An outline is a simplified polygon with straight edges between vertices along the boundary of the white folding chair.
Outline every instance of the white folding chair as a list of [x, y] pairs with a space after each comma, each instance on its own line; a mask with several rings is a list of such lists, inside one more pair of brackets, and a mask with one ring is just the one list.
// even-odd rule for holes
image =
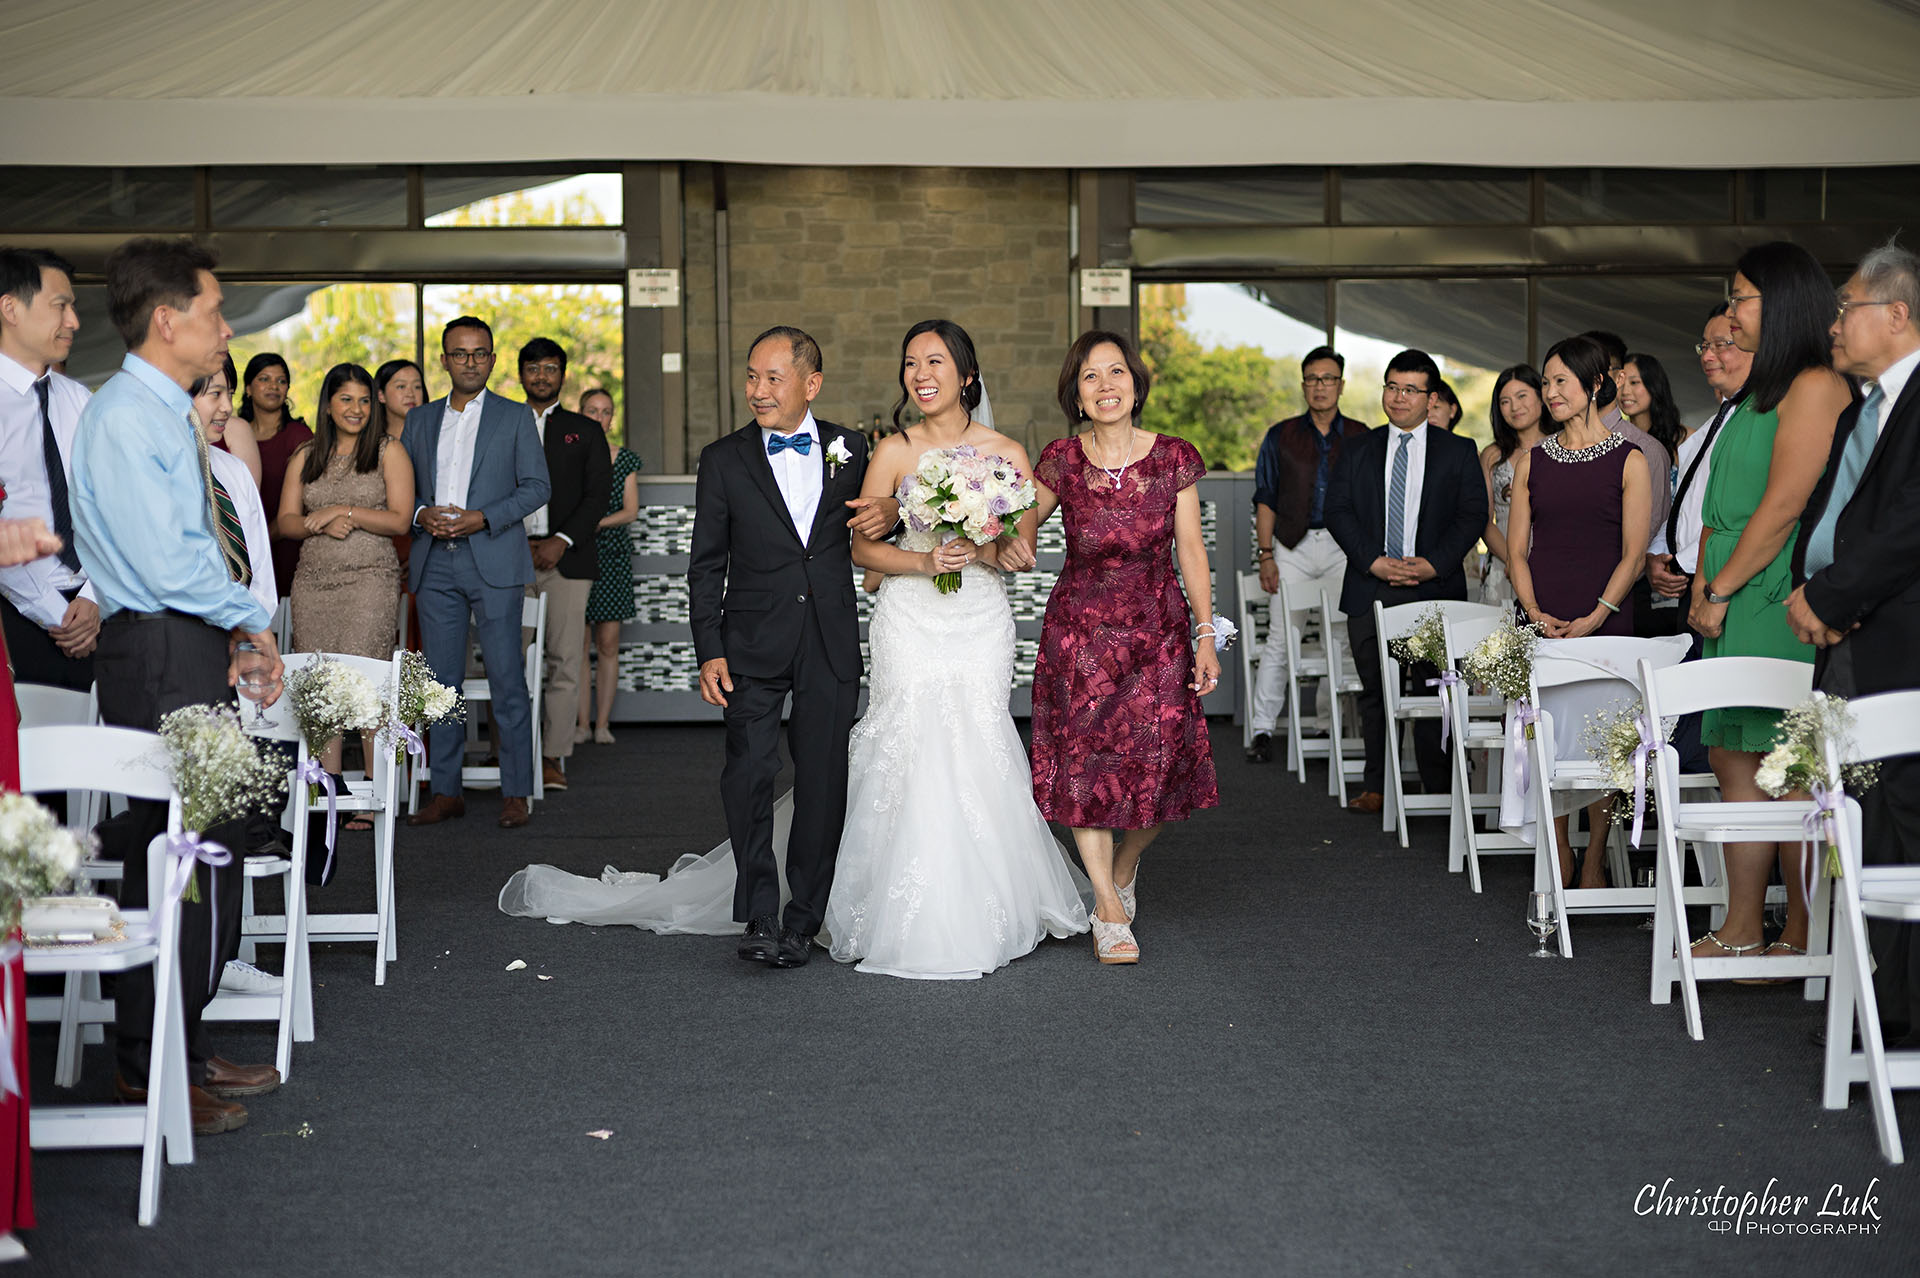
[[1324, 653], [1328, 671], [1325, 685], [1329, 701], [1328, 757], [1329, 761], [1329, 793], [1335, 795], [1342, 809], [1348, 803], [1348, 781], [1357, 781], [1365, 774], [1364, 738], [1357, 736], [1350, 740], [1345, 730], [1344, 694], [1359, 693], [1362, 685], [1357, 673], [1346, 668], [1344, 655], [1352, 650], [1349, 642], [1343, 640], [1348, 618], [1337, 609], [1335, 597], [1323, 591], [1320, 596], [1320, 611], [1323, 619]]
[[269, 627], [274, 634], [276, 646], [283, 654], [291, 650], [292, 623], [291, 602], [290, 597], [282, 597], [272, 615]]
[[[548, 595], [542, 591], [537, 597], [528, 597], [523, 601], [521, 630], [534, 632], [532, 640], [524, 650], [524, 676], [530, 699], [530, 727], [532, 758], [532, 802], [544, 799], [543, 768], [542, 702], [544, 687], [544, 643], [547, 619]], [[499, 766], [462, 766], [462, 783], [464, 788], [495, 789], [502, 785]], [[491, 691], [486, 678], [469, 678], [464, 681], [462, 692], [468, 703], [491, 702]], [[409, 805], [416, 810], [418, 789], [416, 785]]]
[[[1746, 978], [1809, 978], [1804, 992], [1809, 1000], [1820, 997], [1832, 964], [1827, 945], [1826, 882], [1823, 875], [1815, 887], [1817, 899], [1809, 901], [1809, 942], [1806, 956], [1693, 957], [1682, 886], [1684, 844], [1708, 845], [1723, 857], [1724, 844], [1742, 842], [1800, 842], [1811, 803], [1787, 801], [1682, 803], [1677, 752], [1666, 742], [1655, 753], [1655, 799], [1659, 818], [1650, 1000], [1656, 1004], [1670, 1003], [1675, 982], [1681, 986], [1688, 1032], [1694, 1040], [1704, 1039], [1698, 982]], [[1772, 658], [1730, 657], [1691, 662], [1656, 670], [1645, 660], [1639, 664], [1645, 710], [1655, 722], [1686, 714], [1737, 706], [1787, 710], [1811, 695], [1811, 664]]]
[[[1423, 615], [1437, 606], [1447, 619], [1497, 618], [1505, 613], [1500, 606], [1453, 600], [1430, 600], [1385, 607], [1376, 601], [1373, 606], [1377, 635], [1377, 659], [1381, 669], [1384, 734], [1388, 753], [1383, 768], [1385, 802], [1382, 811], [1382, 830], [1397, 832], [1400, 847], [1408, 847], [1407, 815], [1451, 815], [1454, 795], [1407, 794], [1402, 766], [1401, 736], [1407, 726], [1418, 720], [1438, 720], [1443, 712], [1438, 694], [1402, 694], [1400, 664], [1390, 655], [1389, 642], [1414, 631]], [[1494, 698], [1476, 698], [1471, 708], [1489, 713], [1499, 704]], [[1363, 654], [1355, 654], [1356, 661], [1369, 659]]]
[[[1449, 872], [1466, 871], [1472, 892], [1482, 892], [1480, 855], [1532, 855], [1536, 851], [1532, 841], [1497, 827], [1482, 829], [1477, 817], [1500, 810], [1499, 790], [1475, 791], [1473, 783], [1473, 754], [1478, 753], [1486, 762], [1484, 772], [1491, 786], [1503, 775], [1502, 763], [1508, 744], [1505, 720], [1499, 712], [1475, 718], [1477, 704], [1464, 680], [1445, 698], [1451, 728], [1448, 745], [1453, 771], [1454, 806], [1451, 814]], [[1459, 662], [1489, 635], [1505, 624], [1500, 617], [1442, 620], [1447, 668], [1457, 670]]]
[[[99, 722], [96, 690], [81, 691], [48, 685], [16, 683], [15, 692], [22, 728], [57, 725], [89, 725]], [[104, 806], [97, 791], [77, 790], [67, 793], [67, 826], [80, 829], [90, 829], [102, 819]], [[110, 872], [83, 875], [90, 878], [118, 877], [118, 863], [111, 863]], [[83, 869], [108, 868], [106, 863], [92, 862]]]
[[[1309, 684], [1322, 684], [1326, 698], [1340, 695], [1326, 681], [1331, 668], [1324, 648], [1337, 642], [1323, 615], [1324, 593], [1316, 592], [1308, 599], [1297, 594], [1294, 586], [1283, 579], [1279, 585], [1278, 609], [1274, 611], [1271, 624], [1281, 626], [1284, 649], [1289, 663], [1285, 694], [1288, 767], [1302, 784], [1306, 779], [1306, 763], [1309, 758], [1333, 758], [1333, 737], [1308, 739], [1301, 715], [1302, 687]], [[1310, 627], [1319, 635], [1319, 648], [1308, 648], [1305, 637]], [[1333, 795], [1337, 788], [1330, 763], [1328, 792]]]
[[1243, 730], [1243, 748], [1250, 748], [1256, 732], [1254, 713], [1256, 676], [1261, 660], [1260, 653], [1270, 632], [1270, 598], [1261, 585], [1258, 572], [1237, 574], [1237, 615]]
[[[151, 908], [122, 911], [126, 939], [83, 946], [26, 949], [24, 965], [29, 976], [124, 972], [151, 965], [154, 970], [154, 1006], [146, 1105], [35, 1106], [29, 1115], [33, 1147], [38, 1150], [88, 1148], [139, 1148], [142, 1152], [137, 1218], [143, 1227], [153, 1224], [158, 1214], [162, 1153], [170, 1164], [191, 1163], [194, 1157], [178, 961], [179, 899], [168, 890], [166, 835], [156, 837], [148, 852]], [[157, 734], [101, 725], [54, 725], [20, 730], [21, 790], [34, 795], [80, 788], [169, 803], [168, 835], [181, 831], [181, 805], [167, 770], [163, 748]], [[77, 1022], [62, 1019], [60, 1052], [78, 1057]]]
[[[1875, 919], [1907, 925], [1920, 923], [1920, 864], [1863, 864], [1864, 841], [1860, 805], [1848, 796], [1830, 831], [1839, 853], [1842, 873], [1833, 891], [1833, 969], [1828, 1004], [1822, 1105], [1831, 1110], [1847, 1107], [1850, 1084], [1864, 1083], [1868, 1088], [1880, 1151], [1891, 1164], [1903, 1162], [1903, 1148], [1893, 1104], [1892, 1090], [1920, 1088], [1920, 1049], [1888, 1051], [1881, 1031], [1867, 936], [1867, 920]], [[1841, 748], [1828, 741], [1826, 767], [1832, 792], [1842, 792], [1842, 766], [1920, 753], [1920, 691], [1899, 691], [1856, 698], [1847, 704], [1853, 720], [1850, 738]], [[1850, 1029], [1857, 1027], [1862, 1049], [1854, 1052], [1849, 1045]]]

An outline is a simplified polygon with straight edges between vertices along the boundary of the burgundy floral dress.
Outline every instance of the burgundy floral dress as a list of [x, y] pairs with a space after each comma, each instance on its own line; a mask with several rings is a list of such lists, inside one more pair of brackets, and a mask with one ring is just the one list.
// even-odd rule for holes
[[1078, 438], [1053, 441], [1035, 466], [1036, 478], [1058, 496], [1066, 533], [1066, 561], [1048, 602], [1034, 675], [1031, 756], [1035, 801], [1045, 817], [1074, 827], [1124, 829], [1148, 827], [1218, 805], [1218, 792], [1204, 713], [1191, 688], [1191, 614], [1172, 556], [1176, 496], [1206, 473], [1197, 449], [1182, 439], [1161, 435], [1145, 456], [1123, 472], [1118, 484], [1086, 458]]

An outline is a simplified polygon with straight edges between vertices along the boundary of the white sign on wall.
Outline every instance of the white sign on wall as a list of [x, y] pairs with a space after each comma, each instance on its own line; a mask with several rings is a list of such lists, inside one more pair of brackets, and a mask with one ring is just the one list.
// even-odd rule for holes
[[1130, 268], [1083, 268], [1080, 272], [1080, 305], [1084, 307], [1130, 307], [1132, 303]]
[[657, 308], [678, 307], [680, 303], [680, 278], [678, 269], [630, 269], [628, 273], [628, 306], [634, 308]]

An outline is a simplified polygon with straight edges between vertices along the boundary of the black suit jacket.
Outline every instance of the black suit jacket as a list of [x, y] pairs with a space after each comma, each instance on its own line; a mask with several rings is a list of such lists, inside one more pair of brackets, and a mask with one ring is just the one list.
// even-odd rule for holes
[[[815, 418], [821, 441], [812, 458], [822, 467], [823, 489], [812, 527], [804, 542], [794, 527], [766, 455], [760, 426], [753, 423], [708, 445], [701, 453], [696, 486], [696, 513], [688, 574], [691, 625], [699, 663], [725, 656], [732, 674], [772, 679], [790, 669], [809, 618], [816, 616], [833, 671], [843, 681], [857, 680], [862, 670], [847, 502], [859, 496], [869, 455], [863, 436]], [[826, 454], [835, 440], [841, 441], [852, 460], [832, 468]]]
[[[1420, 508], [1416, 523], [1414, 554], [1430, 562], [1438, 575], [1412, 589], [1412, 599], [1465, 599], [1468, 592], [1463, 562], [1485, 528], [1489, 510], [1485, 484], [1472, 440], [1428, 426]], [[1347, 565], [1339, 607], [1349, 615], [1371, 612], [1371, 605], [1392, 588], [1368, 571], [1373, 561], [1385, 553], [1385, 482], [1388, 447], [1395, 428], [1383, 425], [1344, 448], [1326, 498], [1324, 521], [1345, 554]], [[1409, 597], [1396, 590], [1396, 603]]]
[[1920, 373], [1910, 378], [1896, 403], [1883, 413], [1879, 436], [1855, 494], [1840, 513], [1835, 529], [1833, 564], [1809, 578], [1805, 576], [1805, 542], [1828, 505], [1837, 468], [1858, 418], [1859, 402], [1844, 410], [1837, 422], [1827, 468], [1802, 515], [1792, 561], [1794, 580], [1804, 583], [1807, 603], [1824, 623], [1843, 632], [1858, 624], [1837, 647], [1820, 651], [1818, 678], [1840, 647], [1849, 650], [1855, 695], [1920, 686], [1915, 655], [1920, 649]]
[[556, 406], [545, 421], [544, 447], [551, 487], [548, 505], [548, 534], [565, 534], [572, 542], [556, 565], [561, 577], [594, 580], [598, 573], [597, 524], [605, 513], [611, 482], [611, 456], [603, 428], [591, 418]]

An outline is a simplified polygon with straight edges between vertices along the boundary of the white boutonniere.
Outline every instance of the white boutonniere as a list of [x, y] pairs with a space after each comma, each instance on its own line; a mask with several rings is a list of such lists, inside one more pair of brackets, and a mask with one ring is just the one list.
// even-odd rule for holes
[[836, 476], [840, 466], [849, 463], [852, 458], [843, 438], [835, 437], [829, 444], [826, 450], [826, 456], [828, 461], [830, 478]]

